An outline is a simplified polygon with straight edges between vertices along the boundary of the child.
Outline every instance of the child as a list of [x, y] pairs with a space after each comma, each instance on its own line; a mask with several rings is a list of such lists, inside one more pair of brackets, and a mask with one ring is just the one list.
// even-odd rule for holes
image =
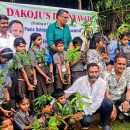
[[[36, 73], [34, 67], [34, 66], [30, 61], [30, 57], [27, 55], [26, 50], [26, 44], [25, 40], [21, 37], [14, 39], [14, 45], [16, 49], [16, 54], [14, 58], [14, 62], [15, 60], [18, 64], [16, 74], [17, 72], [17, 81], [18, 79], [17, 86], [18, 84], [17, 89], [17, 95], [21, 94], [26, 95], [28, 96], [30, 100], [36, 99], [35, 98], [35, 88], [37, 84]], [[23, 58], [19, 58], [22, 56], [23, 56]], [[31, 63], [28, 63], [29, 62]]]
[[75, 61], [70, 63], [71, 71], [72, 79], [72, 83], [77, 79], [85, 75], [86, 74], [84, 70], [85, 61], [86, 61], [85, 55], [84, 53], [84, 57], [81, 51], [82, 44], [83, 42], [81, 38], [79, 37], [75, 37], [73, 40], [73, 44], [75, 48], [78, 48], [78, 51], [81, 52], [81, 57]]
[[124, 32], [125, 33], [120, 34], [119, 38], [120, 40], [120, 44], [121, 44], [119, 48], [119, 52], [122, 53], [124, 53], [126, 55], [127, 59], [127, 67], [129, 67], [130, 65], [130, 46], [128, 44], [128, 35], [129, 37], [128, 33]]
[[[52, 95], [56, 100], [52, 105], [52, 109], [54, 113], [54, 115], [55, 115], [60, 118], [63, 118], [65, 127], [67, 127], [67, 123], [70, 123], [72, 119], [76, 119], [80, 120], [82, 119], [81, 115], [82, 117], [82, 114], [77, 112], [78, 113], [74, 113], [73, 110], [73, 109], [69, 101], [69, 100], [66, 99], [65, 94], [63, 90], [64, 89], [59, 88], [57, 89], [56, 89]], [[64, 126], [62, 126], [63, 124], [59, 127], [63, 129]], [[64, 111], [62, 110], [63, 108], [64, 110]]]
[[1, 116], [0, 119], [0, 124], [1, 130], [14, 130], [13, 124], [11, 120], [9, 120], [11, 119], [3, 116]]
[[1, 81], [3, 81], [3, 83], [0, 87], [0, 115], [9, 116], [11, 112], [11, 108], [10, 110], [6, 110], [5, 107], [6, 105], [10, 107], [9, 105], [10, 103], [9, 104], [10, 99], [10, 95], [8, 90], [9, 90], [12, 84], [11, 77], [10, 79], [9, 72], [9, 65], [8, 61], [13, 58], [13, 52], [10, 48], [7, 48], [3, 49], [0, 53], [0, 69], [1, 73], [3, 73], [0, 78]]
[[[36, 90], [37, 94], [37, 98], [38, 97], [44, 94], [50, 94], [54, 91], [53, 84], [54, 79], [53, 76], [53, 71], [52, 60], [50, 56], [46, 53], [44, 55], [40, 56], [39, 53], [40, 51], [41, 53], [45, 51], [46, 50], [41, 47], [42, 42], [42, 38], [41, 34], [37, 33], [33, 33], [30, 38], [31, 44], [28, 52], [31, 57], [31, 59], [34, 59], [35, 61], [35, 65], [37, 76], [38, 82]], [[39, 59], [37, 60], [36, 58], [38, 55]]]
[[29, 113], [29, 109], [30, 103], [28, 98], [27, 98], [23, 95], [19, 95], [16, 99], [16, 105], [18, 109], [18, 110], [14, 116], [14, 120], [16, 124], [20, 130], [30, 130], [32, 127], [34, 123], [34, 119]]
[[[55, 41], [55, 46], [57, 50], [56, 54], [53, 56], [54, 64], [56, 64], [56, 88], [60, 87], [59, 86], [63, 89], [66, 90], [68, 87], [69, 89], [71, 76], [70, 73], [70, 69], [69, 62], [66, 61], [66, 58], [67, 54], [64, 50], [64, 44], [62, 40], [60, 39]], [[65, 79], [65, 77], [63, 76], [68, 75], [67, 79]], [[68, 80], [67, 82], [64, 80]]]

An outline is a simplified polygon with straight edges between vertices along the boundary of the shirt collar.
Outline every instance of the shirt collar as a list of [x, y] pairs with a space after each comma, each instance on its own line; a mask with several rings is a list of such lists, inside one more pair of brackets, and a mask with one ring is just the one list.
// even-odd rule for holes
[[24, 112], [21, 110], [19, 110], [19, 112], [22, 117], [29, 116], [29, 112], [28, 111]]
[[[60, 28], [57, 22], [55, 22], [57, 28]], [[66, 23], [65, 25], [62, 27], [66, 27]]]

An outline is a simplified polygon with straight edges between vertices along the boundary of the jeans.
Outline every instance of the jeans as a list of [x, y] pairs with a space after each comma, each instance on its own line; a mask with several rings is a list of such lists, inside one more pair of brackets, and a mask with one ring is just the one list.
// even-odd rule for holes
[[[101, 105], [94, 114], [100, 114], [100, 122], [102, 126], [104, 126], [108, 125], [109, 118], [111, 114], [113, 108], [113, 104], [112, 100], [108, 99], [109, 98], [104, 98], [102, 104]], [[93, 118], [92, 115], [87, 115], [85, 116], [84, 117], [81, 121], [80, 120], [82, 127], [87, 127], [93, 122]]]

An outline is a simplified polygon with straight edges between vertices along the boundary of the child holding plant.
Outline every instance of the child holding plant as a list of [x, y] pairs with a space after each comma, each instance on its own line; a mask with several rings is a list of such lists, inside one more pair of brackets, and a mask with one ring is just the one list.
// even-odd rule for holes
[[75, 37], [73, 40], [73, 44], [74, 48], [75, 48], [79, 49], [76, 51], [80, 52], [80, 56], [81, 55], [77, 60], [70, 62], [71, 71], [72, 77], [72, 83], [77, 79], [85, 75], [86, 73], [84, 69], [85, 64], [86, 60], [86, 57], [85, 52], [81, 52], [81, 49], [83, 41], [80, 37]]
[[69, 63], [66, 59], [67, 53], [68, 52], [64, 51], [64, 44], [62, 40], [60, 39], [55, 41], [55, 46], [57, 50], [56, 54], [53, 56], [54, 63], [56, 66], [56, 88], [60, 87], [61, 88], [65, 90], [69, 88], [70, 86], [71, 79], [70, 68]]
[[69, 100], [66, 99], [65, 94], [63, 90], [64, 89], [57, 88], [59, 89], [56, 89], [52, 95], [56, 100], [53, 105], [52, 108], [53, 111], [56, 116], [64, 121], [62, 125], [61, 123], [60, 127], [59, 125], [60, 129], [64, 129], [63, 128], [65, 129], [69, 126], [67, 125], [73, 124], [77, 121], [82, 119], [82, 113], [78, 112], [75, 112], [73, 109], [73, 105], [72, 107], [69, 101]]
[[19, 95], [20, 94], [27, 95], [29, 98], [31, 100], [35, 99], [36, 95], [35, 94], [35, 90], [37, 83], [36, 73], [34, 67], [33, 63], [31, 63], [31, 59], [30, 58], [28, 54], [27, 56], [26, 49], [26, 44], [25, 40], [21, 37], [14, 39], [14, 45], [16, 49], [16, 51], [14, 59], [14, 65], [16, 62], [17, 66], [16, 70], [17, 80], [17, 85], [16, 89], [17, 93], [15, 94]]
[[54, 80], [53, 75], [53, 71], [52, 60], [49, 54], [47, 54], [45, 49], [41, 47], [42, 43], [42, 37], [40, 33], [33, 33], [30, 38], [30, 47], [28, 52], [32, 60], [33, 58], [34, 60], [34, 62], [37, 75], [38, 82], [36, 90], [37, 96], [38, 97], [44, 94], [51, 94], [54, 90], [53, 84]]

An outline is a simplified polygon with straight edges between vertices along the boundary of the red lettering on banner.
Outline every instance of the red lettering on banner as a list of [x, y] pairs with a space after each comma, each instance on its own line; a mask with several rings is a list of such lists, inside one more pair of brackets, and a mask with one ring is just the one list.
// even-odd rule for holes
[[21, 17], [25, 17], [26, 18], [27, 17], [26, 12], [26, 10], [21, 10]]
[[53, 13], [53, 20], [56, 20], [56, 13]]
[[14, 10], [10, 8], [7, 8], [7, 16], [13, 16], [14, 14]]
[[20, 17], [19, 11], [17, 10], [16, 9], [14, 16], [16, 17]]
[[32, 18], [34, 14], [33, 11], [29, 10], [28, 12], [27, 10], [27, 16], [30, 18]]
[[50, 19], [50, 13], [48, 12], [46, 12], [46, 19]]

